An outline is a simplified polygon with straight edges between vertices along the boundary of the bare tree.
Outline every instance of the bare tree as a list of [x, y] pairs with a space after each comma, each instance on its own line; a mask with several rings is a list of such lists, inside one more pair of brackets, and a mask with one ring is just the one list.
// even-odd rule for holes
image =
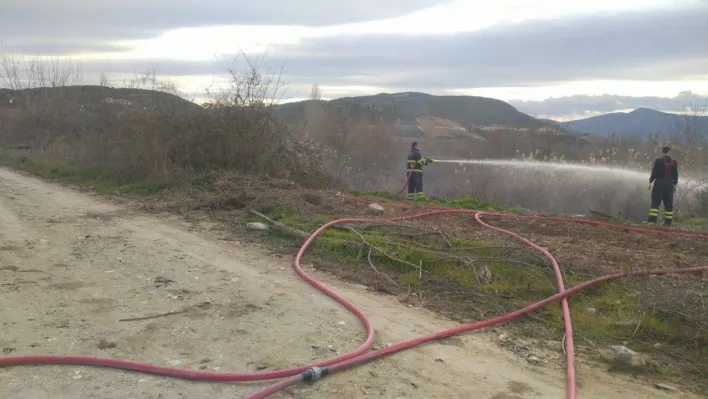
[[[240, 50], [240, 56], [227, 61], [223, 59], [217, 62], [227, 71], [230, 78], [229, 87], [216, 94], [219, 102], [224, 102], [238, 106], [273, 106], [279, 103], [285, 94], [285, 83], [283, 79], [283, 65], [278, 66], [275, 70], [266, 70], [265, 66], [266, 52], [257, 57], [253, 57]], [[209, 96], [214, 97], [215, 93], [208, 91]]]
[[322, 95], [321, 90], [319, 86], [319, 84], [313, 84], [311, 91], [310, 100], [320, 100], [322, 99]]

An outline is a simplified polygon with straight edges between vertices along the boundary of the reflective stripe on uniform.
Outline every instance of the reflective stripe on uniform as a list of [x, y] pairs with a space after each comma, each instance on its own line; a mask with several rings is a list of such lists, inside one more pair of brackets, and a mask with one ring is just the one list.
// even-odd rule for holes
[[659, 212], [659, 211], [660, 210], [656, 209], [653, 208], [649, 210], [649, 216], [658, 216]]
[[673, 212], [671, 211], [665, 211], [664, 214], [664, 218], [667, 219], [672, 219], [673, 217]]

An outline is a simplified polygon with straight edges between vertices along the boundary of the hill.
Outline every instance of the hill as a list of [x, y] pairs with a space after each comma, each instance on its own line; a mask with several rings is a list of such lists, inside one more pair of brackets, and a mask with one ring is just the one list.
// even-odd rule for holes
[[545, 124], [532, 117], [517, 110], [506, 102], [489, 98], [470, 96], [436, 96], [423, 93], [406, 92], [404, 93], [383, 93], [371, 96], [347, 97], [327, 101], [317, 100], [309, 100], [283, 104], [276, 107], [277, 116], [288, 125], [306, 124], [309, 118], [307, 109], [318, 108], [329, 114], [346, 114], [347, 118], [363, 122], [376, 123], [381, 122], [394, 125], [399, 135], [406, 137], [447, 137], [451, 138], [462, 137], [482, 139], [478, 134], [487, 130], [497, 128], [527, 129], [541, 126]]
[[572, 121], [558, 123], [559, 126], [570, 131], [605, 136], [615, 134], [626, 137], [650, 137], [655, 135], [664, 138], [681, 131], [686, 124], [688, 118], [690, 118], [690, 123], [704, 130], [708, 127], [708, 117], [696, 116], [687, 116], [662, 112], [647, 108], [640, 108], [628, 113], [618, 112]]
[[152, 90], [132, 88], [114, 88], [103, 86], [87, 86], [73, 86], [50, 88], [35, 88], [20, 90], [0, 89], [0, 108], [19, 108], [26, 104], [37, 105], [41, 103], [50, 103], [59, 100], [62, 104], [71, 106], [75, 105], [85, 111], [95, 110], [103, 106], [119, 106], [135, 108], [143, 108], [150, 107], [167, 109], [182, 108], [186, 110], [195, 110], [203, 108], [198, 105], [173, 94]]

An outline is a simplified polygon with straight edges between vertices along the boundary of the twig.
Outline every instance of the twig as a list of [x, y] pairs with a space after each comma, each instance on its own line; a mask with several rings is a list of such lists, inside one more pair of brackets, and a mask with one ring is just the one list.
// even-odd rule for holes
[[443, 238], [450, 248], [453, 248], [453, 246], [451, 242], [450, 242], [446, 236], [446, 234], [442, 232], [439, 232], [440, 236]]
[[599, 347], [592, 341], [588, 338], [584, 336], [581, 335], [582, 338], [590, 344], [596, 349]]
[[[514, 250], [524, 252], [544, 262], [544, 264], [549, 265], [547, 259], [531, 251], [524, 248], [513, 246], [493, 246], [471, 247], [463, 247], [443, 248], [417, 243], [414, 245], [417, 247], [433, 250], [442, 251], [476, 251], [498, 249]], [[405, 243], [388, 240], [378, 240], [384, 243], [395, 245], [411, 247], [410, 243]], [[435, 253], [431, 251], [426, 251], [424, 252]], [[439, 251], [438, 254], [442, 254]]]
[[185, 313], [196, 308], [201, 308], [208, 307], [212, 302], [204, 302], [199, 304], [187, 307], [178, 311], [172, 311], [164, 313], [149, 316], [121, 319], [117, 320], [120, 322], [137, 321], [153, 319], [163, 317]]
[[632, 335], [632, 339], [636, 335], [641, 325], [646, 314], [646, 312], [643, 312], [641, 317]]
[[359, 232], [355, 229], [349, 227], [348, 230], [357, 235], [362, 241], [366, 245], [370, 248], [376, 250], [391, 260], [409, 265], [415, 269], [421, 268], [422, 272], [430, 273], [429, 271], [422, 269], [421, 265], [416, 265], [410, 262], [400, 259], [394, 257], [390, 255], [382, 249], [374, 245], [367, 241], [365, 237]]
[[379, 272], [372, 262], [371, 257], [372, 248], [370, 245], [367, 258], [370, 265], [375, 272], [379, 274], [384, 276], [387, 279], [393, 284], [399, 288], [403, 288], [387, 275], [383, 273]]
[[179, 314], [185, 313], [189, 311], [189, 309], [182, 309], [184, 310], [177, 311], [173, 311], [165, 313], [149, 316], [131, 318], [121, 319], [118, 320], [119, 322], [138, 321], [151, 319], [169, 316]]

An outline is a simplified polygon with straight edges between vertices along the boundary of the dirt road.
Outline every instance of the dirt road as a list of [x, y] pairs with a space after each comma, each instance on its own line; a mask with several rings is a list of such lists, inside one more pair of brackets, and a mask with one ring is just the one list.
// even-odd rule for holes
[[[220, 239], [218, 233], [206, 231], [190, 232], [182, 222], [143, 215], [83, 193], [0, 169], [0, 348], [3, 355], [75, 354], [118, 358], [186, 368], [231, 371], [275, 370], [327, 358], [359, 346], [364, 333], [355, 318], [295, 276], [289, 259], [236, 242]], [[548, 363], [538, 368], [500, 348], [493, 341], [494, 335], [487, 332], [469, 335], [422, 347], [331, 377], [310, 386], [302, 385], [279, 397], [298, 398], [480, 398], [485, 399], [564, 398], [564, 369]], [[242, 385], [197, 383], [114, 370], [69, 366], [0, 368], [0, 398], [187, 398], [191, 399], [240, 398], [264, 384]], [[378, 330], [379, 346], [454, 326], [429, 312], [401, 305], [394, 297], [377, 295], [314, 271], [312, 273], [363, 309]], [[581, 365], [580, 374], [580, 398], [657, 398], [682, 396], [666, 393]], [[185, 313], [145, 320], [127, 321], [118, 320], [181, 310]]]

